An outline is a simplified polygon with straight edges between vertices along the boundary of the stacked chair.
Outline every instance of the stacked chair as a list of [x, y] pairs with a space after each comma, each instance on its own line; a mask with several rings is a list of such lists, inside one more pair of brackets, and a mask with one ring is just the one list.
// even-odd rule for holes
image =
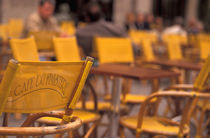
[[[23, 61], [39, 61], [39, 57], [36, 45], [33, 37], [25, 39], [13, 39], [9, 42], [11, 42], [11, 46], [14, 58]], [[87, 132], [86, 137], [88, 137], [92, 132], [96, 126], [97, 122], [100, 118], [100, 116], [91, 112], [87, 112], [82, 110], [75, 110], [73, 114], [78, 116], [82, 119], [83, 123], [88, 123], [93, 122], [96, 124], [91, 126], [93, 127]], [[50, 125], [54, 124], [55, 125], [59, 124], [61, 120], [60, 119], [52, 118], [41, 118], [37, 121], [41, 124], [44, 123]], [[67, 62], [75, 62], [75, 64], [77, 64], [76, 62], [81, 62], [81, 60], [73, 60]], [[78, 71], [76, 70], [75, 70], [76, 72]], [[63, 61], [66, 62], [68, 61]], [[48, 121], [45, 121], [46, 120]]]
[[[72, 114], [77, 101], [79, 98], [87, 76], [92, 64], [92, 59], [88, 58], [87, 57], [86, 61], [72, 62], [56, 62], [22, 61], [10, 60], [2, 81], [0, 87], [0, 113], [4, 112], [3, 127], [0, 127], [0, 135], [5, 136], [20, 136], [18, 137], [27, 136], [40, 136], [52, 134], [56, 134], [56, 137], [60, 137], [66, 132], [70, 133], [72, 131], [80, 127], [82, 123], [80, 119]], [[12, 113], [25, 113], [30, 114], [24, 122], [21, 127], [7, 127], [8, 123], [8, 113]], [[35, 121], [42, 117], [51, 117], [60, 118], [61, 120], [58, 126], [34, 126]], [[62, 109], [60, 108], [65, 108], [65, 111], [61, 112], [55, 112], [52, 110]]]

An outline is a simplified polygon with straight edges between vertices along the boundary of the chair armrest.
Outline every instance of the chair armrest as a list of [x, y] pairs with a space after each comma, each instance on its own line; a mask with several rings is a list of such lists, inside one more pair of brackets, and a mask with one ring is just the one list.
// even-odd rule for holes
[[177, 84], [173, 85], [166, 89], [167, 90], [173, 89], [178, 90], [192, 90], [193, 89], [193, 85], [191, 84]]
[[0, 127], [0, 135], [15, 136], [39, 136], [43, 135], [56, 134], [60, 133], [61, 134], [69, 131], [74, 130], [78, 128], [82, 125], [82, 121], [78, 118], [77, 117], [73, 117], [71, 122], [69, 122], [69, 123], [57, 126], [37, 127]]

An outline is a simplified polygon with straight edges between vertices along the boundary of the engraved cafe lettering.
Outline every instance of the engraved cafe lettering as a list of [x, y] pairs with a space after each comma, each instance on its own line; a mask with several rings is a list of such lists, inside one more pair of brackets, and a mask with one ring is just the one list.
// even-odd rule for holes
[[64, 96], [64, 92], [67, 85], [67, 81], [63, 76], [53, 73], [42, 73], [44, 74], [39, 74], [24, 81], [20, 84], [14, 84], [17, 86], [12, 90], [11, 94], [15, 96], [27, 95], [28, 94], [33, 92], [34, 91], [45, 89], [50, 89], [59, 93], [62, 97]]

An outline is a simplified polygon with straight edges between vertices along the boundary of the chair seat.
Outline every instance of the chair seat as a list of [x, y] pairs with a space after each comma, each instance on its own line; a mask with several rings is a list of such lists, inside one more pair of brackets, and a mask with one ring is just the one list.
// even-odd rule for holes
[[[127, 103], [134, 104], [139, 104], [144, 102], [144, 100], [148, 97], [144, 95], [131, 94], [127, 94], [125, 98], [125, 102]], [[110, 95], [106, 95], [105, 98], [106, 100], [110, 100], [111, 99], [111, 95], [109, 94]], [[122, 99], [122, 94], [120, 97], [121, 101]], [[152, 100], [152, 102], [155, 102], [157, 100]]]
[[[99, 102], [98, 103], [98, 110], [103, 112], [108, 111], [110, 111], [111, 108], [110, 103], [109, 101], [101, 101]], [[94, 105], [93, 101], [87, 101], [86, 104], [86, 109], [89, 110], [94, 110]], [[128, 107], [125, 105], [121, 104], [120, 107], [120, 111], [123, 112], [127, 112], [128, 111]], [[81, 109], [82, 107], [82, 103], [80, 102], [78, 102], [76, 106], [77, 109]]]
[[[87, 123], [96, 121], [100, 119], [100, 115], [96, 113], [91, 112], [82, 110], [74, 110], [73, 112], [73, 116], [75, 116], [79, 117], [82, 121], [82, 123]], [[43, 117], [39, 119], [38, 118], [37, 122], [46, 124], [51, 125], [59, 125], [61, 121], [61, 119], [60, 118], [50, 117]]]
[[[145, 132], [156, 134], [161, 134], [170, 136], [177, 135], [179, 131], [179, 123], [175, 122], [173, 122], [170, 120], [164, 118], [154, 117], [145, 117], [143, 118], [142, 131]], [[136, 130], [137, 126], [138, 118], [135, 116], [128, 116], [130, 117], [125, 116], [120, 118], [120, 124], [131, 129], [132, 129]], [[185, 134], [189, 133], [189, 129], [187, 126], [184, 131], [184, 135]]]

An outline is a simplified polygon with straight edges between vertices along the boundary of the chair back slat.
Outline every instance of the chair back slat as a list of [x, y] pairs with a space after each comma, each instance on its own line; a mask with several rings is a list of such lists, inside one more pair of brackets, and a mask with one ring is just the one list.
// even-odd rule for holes
[[53, 38], [54, 48], [56, 55], [56, 59], [59, 61], [79, 61], [81, 60], [79, 52], [79, 49], [77, 44], [76, 39], [75, 37], [70, 37], [72, 38]]
[[134, 62], [134, 58], [132, 46], [131, 42], [129, 38], [108, 38], [96, 37], [95, 40], [95, 44], [98, 52], [99, 62], [102, 63], [132, 63]]
[[152, 44], [150, 40], [149, 39], [145, 39], [144, 41], [143, 39], [143, 44], [142, 44], [144, 55], [146, 59], [146, 61], [151, 61], [155, 59], [154, 52], [153, 54]]
[[170, 61], [171, 60], [179, 60], [183, 59], [182, 53], [180, 45], [177, 41], [175, 41], [171, 40], [173, 41], [168, 41], [167, 44], [168, 52]]
[[21, 39], [11, 39], [10, 42], [11, 48], [13, 53], [13, 57], [17, 60], [22, 61], [39, 61], [39, 57], [37, 49], [36, 44], [33, 37], [29, 37], [31, 38]]

